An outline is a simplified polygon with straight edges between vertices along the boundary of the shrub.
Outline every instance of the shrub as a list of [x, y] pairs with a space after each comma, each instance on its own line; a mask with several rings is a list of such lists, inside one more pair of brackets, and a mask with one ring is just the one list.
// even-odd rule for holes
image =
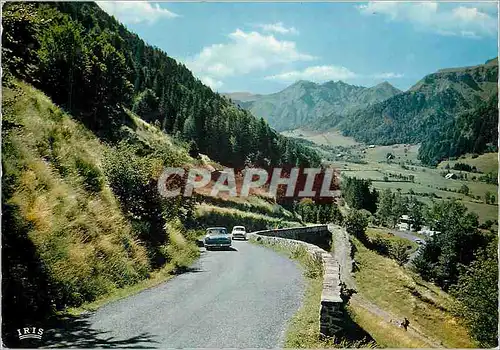
[[408, 262], [409, 260], [409, 256], [407, 248], [407, 246], [404, 242], [400, 241], [396, 241], [391, 245], [390, 250], [390, 257], [395, 260], [398, 264], [398, 265], [402, 266]]
[[377, 234], [375, 238], [371, 240], [371, 248], [377, 252], [382, 255], [388, 256], [391, 247], [391, 243], [388, 239], [384, 239], [381, 235]]
[[178, 273], [184, 271], [193, 261], [198, 255], [199, 251], [195, 243], [186, 237], [190, 237], [179, 219], [175, 219], [167, 222], [165, 225], [165, 230], [168, 236], [168, 244], [162, 246], [161, 250], [165, 255], [168, 262], [173, 265], [174, 273]]
[[103, 180], [101, 172], [95, 165], [81, 158], [76, 158], [75, 163], [78, 175], [80, 175], [83, 179], [84, 185], [87, 190], [93, 192], [99, 192], [102, 188], [103, 184]]
[[367, 242], [366, 229], [368, 225], [368, 220], [366, 216], [360, 211], [353, 209], [349, 211], [349, 212], [346, 218], [345, 223], [346, 228], [347, 232], [353, 235], [359, 239], [363, 242]]

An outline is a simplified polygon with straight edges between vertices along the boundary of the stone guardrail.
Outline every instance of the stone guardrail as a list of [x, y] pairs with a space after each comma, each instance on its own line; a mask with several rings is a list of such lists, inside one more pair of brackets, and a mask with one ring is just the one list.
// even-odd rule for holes
[[323, 287], [319, 309], [320, 329], [320, 335], [324, 337], [330, 337], [338, 334], [343, 330], [344, 318], [344, 301], [341, 296], [340, 266], [331, 253], [320, 247], [306, 241], [322, 242], [331, 244], [331, 233], [328, 229], [327, 225], [316, 226], [261, 231], [257, 231], [249, 234], [249, 238], [253, 238], [258, 241], [262, 241], [266, 243], [276, 244], [286, 248], [294, 248], [300, 246], [304, 248], [313, 257], [317, 259], [321, 259], [323, 267]]
[[330, 251], [332, 242], [332, 235], [328, 229], [328, 225], [313, 225], [315, 226], [298, 227], [286, 228], [270, 230], [266, 230], [255, 232], [261, 235], [278, 237], [296, 240], [308, 243], [313, 244], [327, 251]]
[[344, 284], [346, 289], [344, 292], [350, 291], [355, 293], [357, 289], [353, 274], [354, 261], [353, 256], [353, 247], [349, 235], [343, 227], [331, 224], [327, 226], [332, 234], [334, 250], [333, 254], [336, 261], [338, 262], [340, 270], [340, 281]]

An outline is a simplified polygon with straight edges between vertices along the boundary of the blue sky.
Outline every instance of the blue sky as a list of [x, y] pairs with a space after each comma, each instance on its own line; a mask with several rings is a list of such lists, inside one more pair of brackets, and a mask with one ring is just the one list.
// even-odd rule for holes
[[386, 81], [405, 91], [424, 76], [439, 69], [479, 64], [498, 55], [498, 11], [496, 2], [487, 3], [385, 2], [343, 3], [213, 3], [128, 2], [97, 2], [103, 9], [114, 16], [150, 44], [159, 47], [172, 57], [184, 63], [199, 78], [218, 92], [235, 92], [270, 93], [279, 91], [298, 80], [311, 80], [319, 83], [331, 80], [341, 80], [351, 84], [369, 86]]

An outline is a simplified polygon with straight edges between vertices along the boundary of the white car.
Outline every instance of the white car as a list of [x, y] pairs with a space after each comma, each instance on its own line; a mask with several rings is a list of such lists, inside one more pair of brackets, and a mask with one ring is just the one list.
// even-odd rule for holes
[[245, 240], [247, 239], [247, 235], [246, 230], [244, 226], [234, 226], [232, 230], [232, 238], [234, 239], [241, 238]]

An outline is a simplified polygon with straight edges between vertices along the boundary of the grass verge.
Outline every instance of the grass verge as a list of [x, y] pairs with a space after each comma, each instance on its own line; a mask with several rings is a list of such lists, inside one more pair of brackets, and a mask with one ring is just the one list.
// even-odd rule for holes
[[310, 256], [304, 248], [291, 249], [275, 244], [271, 244], [251, 238], [250, 242], [264, 246], [272, 249], [278, 253], [298, 262], [301, 267], [302, 267], [306, 284], [306, 289], [301, 307], [293, 317], [289, 324], [285, 335], [284, 348], [345, 348], [374, 347], [374, 343], [370, 343], [358, 341], [349, 341], [345, 339], [320, 339], [319, 326], [319, 308], [323, 286], [323, 271], [322, 262]]
[[[115, 289], [110, 293], [92, 302], [83, 304], [76, 308], [69, 308], [63, 313], [71, 315], [77, 316], [87, 312], [92, 312], [105, 305], [110, 303], [139, 293], [143, 291], [154, 287], [169, 280], [177, 275], [176, 270], [179, 267], [174, 263], [169, 263], [160, 269], [151, 273], [149, 278], [136, 284], [119, 289]], [[191, 265], [198, 257], [191, 257], [185, 261], [185, 265]]]

